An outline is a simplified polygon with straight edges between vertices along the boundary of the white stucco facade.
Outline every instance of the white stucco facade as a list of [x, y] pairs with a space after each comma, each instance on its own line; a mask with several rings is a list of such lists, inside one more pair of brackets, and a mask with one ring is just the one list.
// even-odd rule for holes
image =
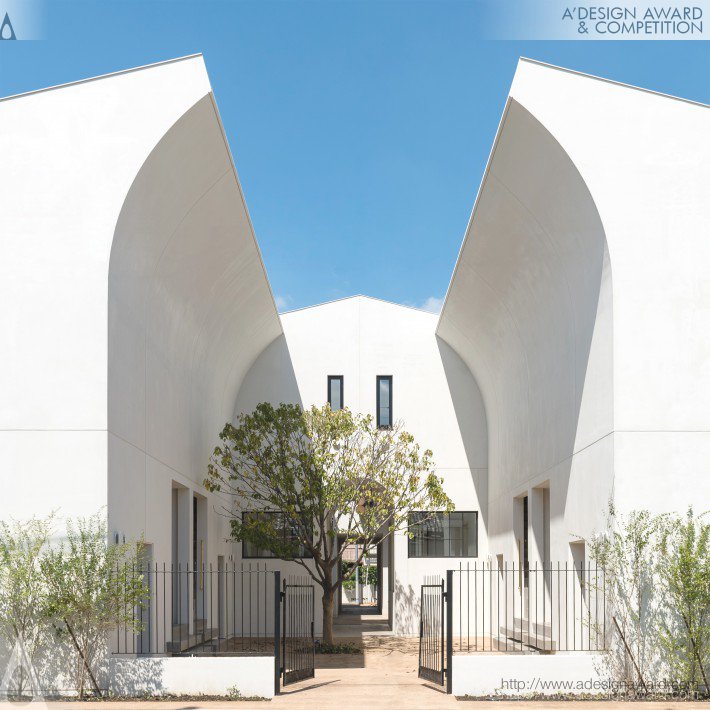
[[[704, 511], [710, 502], [709, 478], [704, 474], [710, 426], [708, 363], [709, 287], [703, 266], [708, 256], [707, 230], [710, 223], [708, 149], [710, 114], [705, 106], [522, 60], [519, 65], [436, 332], [454, 347], [474, 373], [486, 404], [490, 436], [489, 484], [491, 553], [516, 558], [517, 521], [513, 501], [528, 494], [534, 526], [539, 491], [549, 488], [552, 559], [570, 559], [568, 544], [603, 528], [608, 500], [613, 497], [619, 510], [683, 511], [691, 502]], [[531, 552], [531, 560], [542, 558], [538, 543]]]
[[[201, 563], [241, 563], [241, 545], [228, 542], [228, 523], [215, 510], [221, 502], [201, 486], [210, 454], [224, 423], [263, 401], [322, 405], [327, 399], [327, 376], [343, 376], [345, 406], [375, 415], [377, 375], [393, 377], [393, 414], [432, 453], [457, 510], [478, 512], [478, 561], [519, 562], [523, 497], [530, 505], [531, 561], [572, 560], [572, 544], [604, 528], [608, 501], [613, 497], [621, 509], [677, 510], [710, 508], [710, 338], [710, 240], [710, 114], [707, 107], [521, 60], [440, 316], [361, 296], [278, 315], [203, 62], [196, 56], [0, 101], [0, 193], [4, 226], [0, 243], [0, 391], [0, 465], [11, 481], [0, 501], [0, 518], [25, 518], [59, 509], [60, 516], [88, 515], [105, 506], [111, 534], [147, 540], [155, 562], [190, 562], [199, 536]], [[471, 559], [409, 559], [404, 534], [387, 546], [383, 582], [385, 611], [396, 634], [417, 633], [419, 584]], [[287, 573], [299, 571], [292, 563], [262, 562]], [[192, 515], [199, 508], [200, 523], [195, 534]]]
[[[401, 420], [420, 443], [434, 452], [436, 467], [457, 510], [479, 512], [478, 539], [479, 555], [487, 550], [485, 515], [487, 504], [487, 435], [485, 411], [478, 387], [468, 368], [448, 344], [436, 336], [437, 315], [367, 297], [359, 296], [281, 315], [284, 333], [260, 355], [245, 378], [237, 398], [235, 413], [250, 412], [261, 401], [298, 403], [304, 407], [321, 406], [327, 399], [327, 383], [329, 374], [344, 377], [344, 404], [351, 410], [375, 415], [377, 376], [391, 376], [393, 385], [393, 411], [395, 420]], [[391, 606], [394, 631], [409, 634], [417, 634], [419, 588], [426, 576], [440, 575], [443, 569], [468, 561], [460, 558], [434, 559], [408, 558], [406, 535], [402, 532], [396, 535], [392, 548], [386, 550], [383, 608]], [[283, 565], [284, 570], [295, 569], [292, 564]]]
[[[253, 358], [282, 330], [201, 56], [196, 56], [0, 101], [0, 140], [6, 156], [0, 175], [5, 226], [0, 244], [3, 357], [0, 379], [5, 394], [0, 410], [0, 466], [13, 474], [12, 493], [0, 501], [0, 516], [22, 518], [58, 511], [60, 517], [85, 516], [106, 508], [111, 532], [128, 539], [142, 535], [153, 547], [153, 559], [171, 562], [171, 488], [196, 492], [211, 505], [202, 484], [205, 464], [221, 426], [231, 415], [238, 387]], [[224, 519], [209, 515], [207, 539], [228, 556]], [[184, 549], [188, 550], [191, 506], [185, 504]]]

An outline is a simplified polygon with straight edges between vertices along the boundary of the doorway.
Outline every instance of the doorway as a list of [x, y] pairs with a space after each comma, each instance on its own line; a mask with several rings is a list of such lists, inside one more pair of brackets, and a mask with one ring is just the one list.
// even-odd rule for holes
[[205, 627], [209, 605], [209, 591], [206, 583], [208, 572], [206, 558], [206, 542], [207, 532], [206, 521], [207, 515], [206, 498], [193, 493], [192, 502], [192, 607], [192, 616], [195, 632], [202, 632]]
[[530, 526], [529, 511], [529, 500], [528, 495], [523, 495], [514, 499], [514, 532], [517, 549], [517, 578], [521, 615], [525, 618], [529, 603], [530, 551], [529, 530]]
[[[340, 587], [339, 614], [382, 614], [382, 566], [381, 543], [370, 543], [369, 547], [363, 552], [363, 541], [356, 541], [346, 546], [343, 553], [342, 563], [339, 570]], [[356, 561], [362, 556], [361, 562], [356, 567]]]

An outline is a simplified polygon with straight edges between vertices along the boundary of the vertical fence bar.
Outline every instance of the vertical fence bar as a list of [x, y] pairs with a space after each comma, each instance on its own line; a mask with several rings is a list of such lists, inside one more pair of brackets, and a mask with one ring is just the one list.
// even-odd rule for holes
[[475, 645], [478, 652], [478, 563], [476, 560], [473, 564], [473, 600], [474, 612], [473, 623], [474, 627], [473, 632], [476, 638]]
[[[496, 651], [500, 651], [500, 581], [502, 570], [496, 561], [496, 581], [498, 585], [498, 589], [496, 593], [496, 628], [495, 632], [496, 646]], [[505, 592], [505, 587], [502, 591]]]
[[[133, 630], [135, 627], [135, 605], [132, 604], [132, 611], [131, 609], [132, 617], [132, 634], [131, 632], [132, 642], [132, 651], [135, 655], [136, 646], [135, 641], [135, 634]], [[126, 587], [126, 591], [128, 591], [128, 587], [129, 581], [126, 577], [127, 571], [125, 575], [124, 573], [124, 578]], [[132, 562], [131, 567], [133, 575], [134, 573], [134, 565]]]
[[539, 571], [538, 560], [535, 560], [534, 580], [534, 584], [533, 588], [534, 592], [535, 615], [533, 625], [533, 635], [534, 643], [539, 646], [540, 631], [539, 616], [539, 601], [540, 593], [539, 584], [540, 578]]
[[463, 569], [461, 561], [459, 564], [459, 594], [458, 598], [459, 610], [459, 651], [463, 650], [462, 647], [462, 611], [461, 602], [462, 598], [463, 576]]
[[[116, 628], [117, 637], [116, 640], [116, 648], [118, 653], [120, 653], [120, 623]], [[118, 567], [117, 565], [116, 572], [116, 589], [118, 589]]]
[[275, 694], [279, 694], [280, 690], [281, 662], [280, 648], [281, 626], [281, 571], [275, 571], [274, 574], [274, 635], [274, 654], [275, 658], [274, 667], [274, 690]]
[[289, 631], [288, 622], [289, 622], [288, 615], [288, 601], [286, 593], [287, 587], [286, 579], [283, 579], [283, 592], [282, 596], [283, 602], [283, 624], [284, 630], [282, 636], [282, 661], [285, 674], [288, 661], [286, 643], [286, 637]]
[[[506, 653], [508, 650], [508, 585], [508, 563], [506, 560], [504, 563], [504, 585], [505, 605], [504, 622], [506, 630], [505, 637], [505, 647]], [[499, 631], [500, 634], [500, 628]]]
[[466, 575], [467, 583], [466, 587], [467, 589], [467, 651], [468, 653], [470, 650], [470, 564], [467, 560], [467, 568], [466, 566], [467, 577]]
[[[311, 603], [311, 647], [313, 675], [315, 675], [315, 629], [314, 625], [315, 613], [315, 591], [314, 587], [310, 586], [306, 588], [310, 591]], [[303, 582], [307, 581], [306, 577]]]
[[482, 577], [481, 581], [482, 597], [482, 603], [481, 607], [482, 615], [482, 650], [485, 651], [486, 649], [486, 626], [485, 611], [486, 607], [485, 600], [485, 592], [486, 588], [485, 575], [485, 562], [483, 562], [482, 567]]
[[[452, 694], [452, 682], [453, 640], [452, 636], [453, 632], [453, 570], [447, 570], [446, 585], [445, 607], [446, 615], [446, 663], [445, 669], [446, 677], [446, 690], [447, 694]], [[443, 623], [442, 625], [442, 633], [443, 631]]]

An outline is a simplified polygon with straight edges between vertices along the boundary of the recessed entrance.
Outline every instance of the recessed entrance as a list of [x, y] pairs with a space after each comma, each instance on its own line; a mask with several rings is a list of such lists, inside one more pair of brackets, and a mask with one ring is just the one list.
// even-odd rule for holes
[[[362, 542], [357, 541], [348, 545], [343, 552], [343, 559], [339, 572], [341, 581], [340, 594], [340, 613], [373, 614], [381, 614], [382, 572], [381, 557], [379, 553], [380, 544], [371, 544], [368, 549], [363, 550]], [[356, 565], [356, 561], [362, 557], [360, 563]]]
[[[346, 548], [339, 574], [342, 582], [337, 600], [337, 614], [334, 621], [334, 634], [338, 641], [350, 641], [361, 639], [366, 636], [383, 634], [388, 636], [392, 634], [390, 620], [392, 573], [390, 561], [392, 557], [392, 537], [388, 536], [383, 540], [371, 543], [363, 555], [362, 540], [353, 542]], [[357, 570], [348, 576], [355, 566], [355, 560], [362, 558]]]

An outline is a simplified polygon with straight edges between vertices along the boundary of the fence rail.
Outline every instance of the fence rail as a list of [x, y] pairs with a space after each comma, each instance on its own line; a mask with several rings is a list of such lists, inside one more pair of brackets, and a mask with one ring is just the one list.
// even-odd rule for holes
[[488, 563], [476, 563], [453, 570], [451, 607], [452, 621], [452, 645], [454, 653], [467, 653], [479, 651], [516, 652], [598, 651], [607, 648], [607, 617], [606, 581], [602, 568], [590, 563], [559, 563], [525, 566], [503, 564], [499, 566]]
[[283, 679], [284, 685], [315, 676], [315, 643], [314, 628], [315, 594], [314, 586], [310, 579], [303, 577], [291, 577], [283, 582], [283, 623], [282, 646]]
[[187, 565], [172, 566], [155, 564], [116, 571], [117, 579], [121, 575], [140, 579], [149, 592], [143, 604], [132, 607], [128, 622], [118, 627], [111, 640], [112, 652], [116, 654], [229, 655], [271, 655], [275, 654], [274, 621], [280, 597], [276, 573], [257, 566], [211, 566], [191, 567]]

